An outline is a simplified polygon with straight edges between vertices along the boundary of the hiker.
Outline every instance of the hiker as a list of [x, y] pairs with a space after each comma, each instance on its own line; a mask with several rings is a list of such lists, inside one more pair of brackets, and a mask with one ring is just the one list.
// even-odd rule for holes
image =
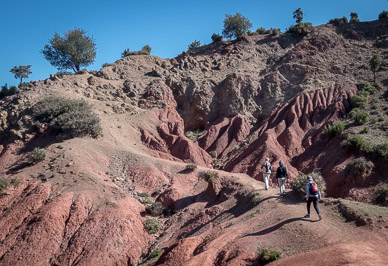
[[271, 163], [269, 162], [269, 158], [267, 157], [261, 167], [261, 169], [263, 172], [263, 177], [265, 184], [265, 190], [268, 190], [269, 186], [268, 182], [272, 169]]
[[285, 194], [285, 186], [286, 178], [288, 181], [288, 173], [286, 167], [285, 168], [284, 163], [281, 159], [279, 162], [279, 166], [277, 169], [276, 176], [278, 181], [280, 192], [280, 197], [283, 197]]
[[307, 214], [303, 217], [306, 218], [310, 218], [310, 210], [311, 202], [313, 202], [314, 208], [316, 211], [320, 221], [322, 218], [322, 217], [318, 208], [318, 201], [321, 197], [321, 194], [317, 184], [314, 182], [312, 176], [308, 176], [307, 179], [308, 179], [308, 183], [306, 185], [306, 192], [307, 210]]

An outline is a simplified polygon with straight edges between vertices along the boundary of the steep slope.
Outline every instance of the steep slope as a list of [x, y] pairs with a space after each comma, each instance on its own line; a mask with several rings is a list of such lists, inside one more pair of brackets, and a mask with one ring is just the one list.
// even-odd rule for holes
[[[294, 178], [298, 175], [298, 171], [292, 164], [294, 158], [298, 157], [301, 162], [298, 169], [302, 171], [307, 169], [306, 164], [314, 160], [313, 154], [309, 153], [309, 156], [304, 156], [304, 152], [308, 152], [311, 146], [314, 146], [315, 156], [323, 157], [328, 156], [330, 169], [334, 169], [335, 163], [330, 155], [333, 149], [329, 149], [328, 144], [328, 139], [323, 133], [323, 126], [330, 122], [335, 121], [346, 114], [350, 108], [350, 97], [356, 93], [356, 86], [336, 86], [330, 88], [303, 93], [291, 100], [279, 109], [275, 110], [273, 114], [263, 121], [256, 131], [251, 136], [252, 141], [243, 148], [236, 152], [229, 158], [224, 167], [225, 170], [235, 172], [244, 172], [257, 179], [262, 180], [261, 169], [260, 169], [263, 158], [270, 157], [275, 167], [280, 159], [285, 161], [290, 173], [290, 179]], [[310, 166], [310, 170], [314, 170], [314, 166]], [[329, 169], [327, 165], [319, 164]], [[337, 157], [338, 161], [342, 159]]]

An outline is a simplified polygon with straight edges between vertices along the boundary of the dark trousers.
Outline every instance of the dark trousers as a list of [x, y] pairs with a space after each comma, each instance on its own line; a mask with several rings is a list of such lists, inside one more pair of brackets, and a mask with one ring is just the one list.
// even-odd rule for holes
[[310, 214], [310, 210], [311, 202], [313, 202], [313, 203], [314, 208], [319, 216], [320, 212], [318, 208], [318, 198], [316, 197], [309, 197], [307, 201], [307, 213]]

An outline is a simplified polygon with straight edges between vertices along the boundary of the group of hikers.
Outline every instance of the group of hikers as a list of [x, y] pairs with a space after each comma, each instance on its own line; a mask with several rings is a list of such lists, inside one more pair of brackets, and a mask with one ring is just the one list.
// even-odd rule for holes
[[[310, 218], [310, 208], [312, 202], [314, 207], [314, 208], [318, 215], [319, 220], [323, 219], [322, 218], [318, 206], [318, 200], [321, 199], [321, 193], [317, 184], [313, 180], [312, 176], [307, 176], [308, 181], [306, 185], [306, 196], [305, 196], [307, 204], [307, 213], [303, 218]], [[280, 197], [285, 197], [285, 184], [288, 179], [288, 173], [283, 161], [279, 160], [279, 166], [276, 172], [276, 177], [278, 181], [280, 192]], [[272, 172], [272, 165], [267, 157], [263, 163], [262, 162], [261, 168], [265, 185], [265, 190], [268, 190], [269, 186], [269, 179]]]

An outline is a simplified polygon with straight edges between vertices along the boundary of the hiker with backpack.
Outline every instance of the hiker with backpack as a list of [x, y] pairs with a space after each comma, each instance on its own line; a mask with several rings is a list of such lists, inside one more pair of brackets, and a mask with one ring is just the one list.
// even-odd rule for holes
[[269, 180], [270, 175], [272, 171], [272, 167], [270, 161], [269, 163], [269, 158], [267, 157], [261, 167], [261, 169], [263, 172], [263, 177], [265, 184], [265, 190], [268, 190], [269, 186], [268, 182]]
[[308, 179], [308, 183], [306, 185], [306, 191], [307, 211], [307, 215], [304, 216], [304, 218], [310, 218], [310, 210], [311, 202], [313, 202], [313, 204], [314, 208], [318, 215], [320, 221], [322, 218], [318, 206], [318, 201], [321, 197], [321, 194], [317, 184], [314, 182], [312, 176], [308, 176], [307, 179]]
[[285, 194], [285, 183], [287, 179], [288, 181], [288, 173], [286, 167], [285, 168], [284, 163], [281, 159], [279, 162], [279, 166], [277, 169], [276, 176], [278, 181], [280, 192], [280, 197], [283, 197]]

